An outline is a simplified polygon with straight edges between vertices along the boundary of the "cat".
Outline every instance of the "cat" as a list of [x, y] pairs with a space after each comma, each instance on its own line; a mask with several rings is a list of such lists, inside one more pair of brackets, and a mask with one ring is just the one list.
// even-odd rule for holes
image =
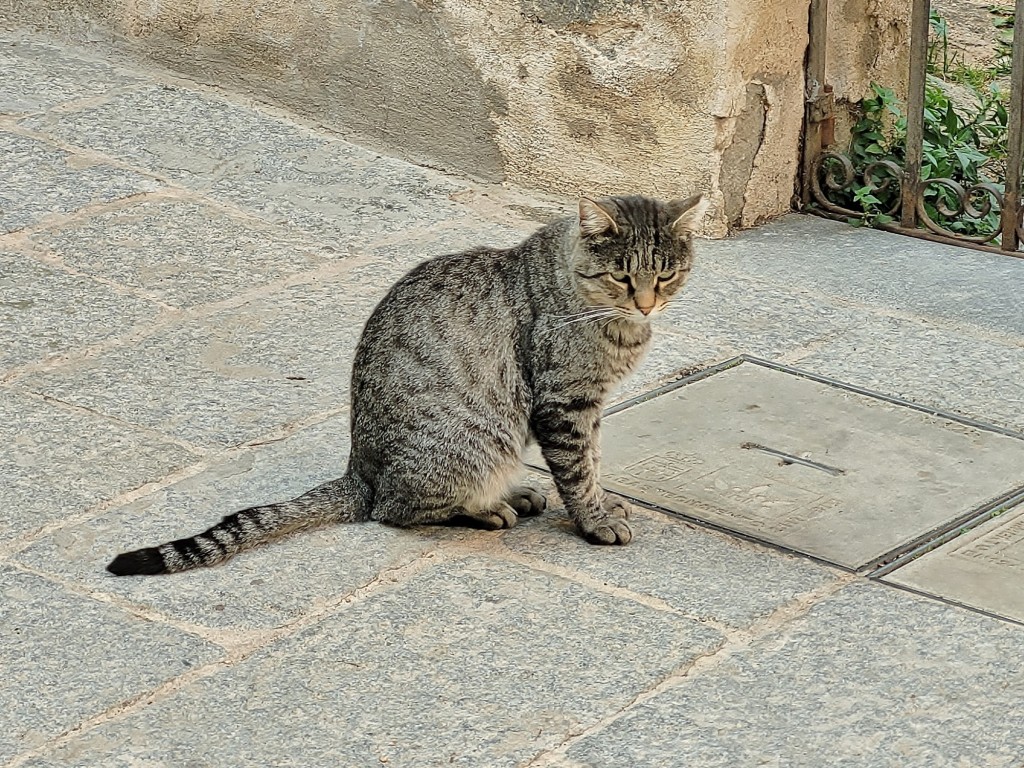
[[709, 204], [701, 194], [665, 203], [639, 196], [579, 199], [578, 214], [545, 226], [510, 249], [478, 248], [425, 261], [400, 278], [376, 307], [365, 326], [355, 353], [351, 385], [351, 450], [346, 473], [290, 501], [241, 510], [199, 535], [118, 555], [106, 568], [115, 576], [167, 573], [220, 563], [238, 552], [294, 530], [329, 523], [375, 521], [400, 526], [448, 523], [494, 530], [514, 526], [519, 517], [542, 513], [547, 500], [535, 489], [517, 483], [527, 442], [537, 441], [568, 515], [584, 538], [594, 544], [627, 544], [632, 538], [629, 503], [599, 487], [600, 419], [605, 401], [614, 386], [638, 366], [650, 342], [652, 317], [664, 311], [686, 282], [694, 260], [693, 235]]

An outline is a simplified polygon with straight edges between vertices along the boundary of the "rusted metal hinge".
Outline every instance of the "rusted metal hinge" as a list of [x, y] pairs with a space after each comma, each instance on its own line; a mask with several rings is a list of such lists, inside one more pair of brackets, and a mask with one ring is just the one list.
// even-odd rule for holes
[[830, 146], [835, 140], [835, 119], [833, 86], [825, 83], [816, 94], [809, 96], [807, 102], [808, 110], [807, 114], [809, 122], [819, 127], [820, 144], [822, 148]]

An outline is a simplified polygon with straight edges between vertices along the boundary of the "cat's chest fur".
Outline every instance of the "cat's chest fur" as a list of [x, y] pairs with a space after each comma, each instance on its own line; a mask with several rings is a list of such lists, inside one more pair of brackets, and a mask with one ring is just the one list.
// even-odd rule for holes
[[614, 321], [606, 324], [583, 325], [564, 335], [549, 334], [543, 326], [537, 332], [538, 343], [531, 356], [531, 361], [539, 370], [539, 375], [534, 377], [534, 397], [560, 392], [585, 395], [596, 400], [603, 400], [622, 380], [636, 370], [646, 355], [652, 336], [651, 327], [625, 321]]
[[652, 336], [652, 331], [649, 325], [639, 325], [622, 320], [599, 330], [602, 339], [600, 344], [606, 368], [611, 378], [616, 382], [629, 375], [637, 369], [648, 351]]

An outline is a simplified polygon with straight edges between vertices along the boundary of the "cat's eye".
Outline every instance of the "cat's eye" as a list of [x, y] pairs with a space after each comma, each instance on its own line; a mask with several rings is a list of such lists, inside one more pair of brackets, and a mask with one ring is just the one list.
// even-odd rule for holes
[[678, 270], [671, 270], [662, 273], [658, 275], [658, 282], [665, 283], [675, 280], [678, 275]]
[[631, 278], [629, 273], [621, 271], [605, 272], [598, 272], [591, 275], [581, 271], [575, 272], [581, 278], [590, 280], [597, 279], [607, 278], [615, 282], [626, 286], [631, 285]]

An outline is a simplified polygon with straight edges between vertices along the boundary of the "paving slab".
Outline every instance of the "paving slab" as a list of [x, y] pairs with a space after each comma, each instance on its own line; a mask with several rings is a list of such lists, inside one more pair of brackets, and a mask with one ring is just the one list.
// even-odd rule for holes
[[129, 346], [119, 347], [51, 371], [30, 374], [18, 380], [15, 386], [47, 394], [208, 447], [235, 445], [262, 436], [276, 428], [346, 404], [351, 357], [362, 326], [383, 287], [358, 293], [351, 291], [348, 278], [336, 277], [286, 288], [238, 307], [163, 328]]
[[509, 563], [473, 558], [435, 566], [414, 580], [371, 596], [214, 677], [200, 681], [141, 713], [99, 728], [32, 765], [178, 765], [193, 757], [200, 742], [204, 764], [220, 766], [273, 765], [521, 766], [534, 755], [620, 707], [684, 663], [720, 645], [721, 635], [697, 622], [592, 591], [570, 581]]
[[18, 392], [0, 390], [0, 417], [4, 438], [0, 443], [0, 468], [5, 513], [0, 516], [0, 542], [15, 538], [156, 480], [197, 461], [196, 455], [174, 443], [95, 414], [62, 408]]
[[[341, 140], [322, 137], [285, 120], [240, 107], [213, 96], [172, 87], [151, 87], [118, 95], [93, 108], [25, 119], [23, 125], [156, 171], [215, 198], [232, 203], [276, 223], [289, 223], [319, 235], [339, 247], [366, 242], [376, 236], [457, 217], [465, 211], [449, 197], [466, 187], [449, 177], [377, 154]], [[124, 121], [126, 113], [135, 116], [129, 124]]]
[[743, 629], [803, 594], [819, 588], [837, 579], [837, 572], [809, 561], [681, 522], [665, 514], [636, 507], [630, 522], [635, 537], [628, 547], [593, 547], [575, 532], [553, 490], [550, 478], [533, 475], [532, 482], [549, 494], [549, 511], [536, 519], [525, 519], [502, 537], [503, 544], [511, 550], [535, 557], [559, 567], [572, 569], [610, 585], [657, 598], [686, 615]]
[[[81, 109], [25, 118], [20, 124], [29, 129], [41, 131], [75, 145], [92, 149], [145, 168], [158, 171], [180, 180], [211, 180], [219, 175], [252, 167], [260, 144], [277, 151], [295, 140], [310, 139], [310, 134], [303, 135], [294, 124], [263, 115], [255, 110], [232, 104], [221, 98], [175, 87], [152, 84]], [[123, 118], [129, 113], [134, 119], [129, 122]]]
[[451, 179], [415, 166], [409, 166], [340, 141], [307, 141], [302, 145], [292, 144], [284, 151], [263, 154], [255, 171], [217, 180], [206, 192], [213, 198], [233, 203], [270, 221], [284, 222], [307, 231], [341, 248], [368, 243], [372, 238], [456, 219], [466, 214], [465, 210], [449, 198], [463, 187]]
[[162, 311], [154, 302], [93, 280], [40, 262], [33, 258], [17, 252], [0, 250], [0, 353], [0, 371], [32, 362], [37, 362], [126, 333], [130, 329], [155, 318]]
[[81, 524], [66, 527], [18, 554], [17, 561], [83, 586], [96, 593], [105, 592], [196, 626], [223, 629], [265, 629], [285, 625], [328, 599], [350, 592], [374, 579], [380, 571], [403, 564], [452, 536], [453, 529], [398, 530], [374, 524], [336, 526], [289, 536], [236, 557], [222, 566], [151, 578], [115, 578], [105, 572], [105, 566], [117, 553], [201, 532], [227, 514], [256, 505], [291, 499], [314, 486], [343, 475], [348, 455], [348, 418], [342, 415], [301, 431], [284, 440], [221, 459], [208, 470]]
[[683, 291], [655, 321], [668, 329], [691, 335], [699, 335], [720, 346], [734, 348], [749, 354], [770, 359], [779, 358], [789, 351], [841, 333], [857, 321], [849, 312], [831, 302], [824, 302], [796, 286], [791, 289], [783, 289], [743, 275], [722, 275], [713, 266], [701, 262], [711, 262], [714, 256], [701, 255], [709, 243], [699, 243], [697, 247], [697, 266]]
[[18, 754], [37, 747], [81, 722], [198, 666], [215, 660], [224, 654], [218, 647], [168, 626], [140, 620], [112, 606], [70, 594], [45, 579], [0, 565], [0, 667], [5, 671], [0, 678], [0, 760], [8, 761]]
[[890, 310], [898, 310], [955, 323], [966, 323], [1001, 333], [1013, 332], [1024, 336], [1024, 295], [1005, 290], [1007, 285], [1019, 285], [1024, 279], [1024, 260], [902, 236], [815, 217], [793, 214], [726, 240], [702, 243], [707, 263], [740, 271], [757, 278]]
[[802, 368], [880, 392], [1024, 432], [1024, 363], [1024, 344], [1014, 344], [982, 339], [924, 321], [878, 316], [863, 312], [859, 323], [800, 358], [798, 364]]
[[905, 586], [1024, 623], [1024, 506], [1005, 513], [902, 567], [885, 577], [885, 581]]
[[291, 274], [310, 270], [343, 257], [338, 251], [285, 228], [265, 225], [256, 220], [230, 216], [217, 208], [186, 200], [143, 203], [93, 217], [58, 230], [41, 232], [32, 238], [77, 270], [150, 293], [177, 307], [189, 307], [222, 300]]
[[27, 374], [15, 383], [20, 388], [46, 394], [208, 447], [236, 445], [259, 437], [274, 429], [347, 404], [352, 355], [366, 320], [381, 297], [412, 265], [452, 244], [444, 235], [438, 240], [422, 239], [417, 252], [402, 244], [370, 249], [375, 261], [255, 297], [240, 306], [164, 327], [130, 345], [118, 347], [54, 370]]
[[[0, 386], [0, 497], [9, 513], [0, 517], [1, 662], [0, 763], [32, 749], [30, 765], [526, 766], [600, 766], [1021, 766], [1024, 680], [1018, 660], [1023, 628], [877, 582], [837, 590], [838, 570], [641, 509], [629, 548], [595, 548], [578, 539], [558, 509], [507, 532], [343, 526], [292, 536], [219, 566], [164, 578], [114, 579], [102, 569], [115, 552], [195, 532], [242, 506], [289, 497], [341, 473], [348, 449], [345, 419], [350, 359], [360, 328], [386, 287], [422, 258], [479, 244], [512, 245], [555, 212], [576, 206], [522, 191], [484, 187], [378, 155], [213, 89], [162, 86], [157, 73], [123, 74], [78, 52], [30, 43], [0, 47], [0, 111], [8, 114], [0, 141], [0, 230], [31, 228], [7, 239], [16, 256], [0, 265], [0, 326], [0, 367], [35, 362]], [[855, 384], [1024, 430], [1024, 325], [1018, 262], [810, 218], [791, 217], [724, 242], [701, 242], [695, 279], [659, 325], [652, 356], [616, 396], [645, 390], [685, 369], [745, 352], [784, 360]], [[799, 545], [837, 539], [850, 562], [918, 531], [922, 519], [947, 521], [975, 483], [992, 479], [991, 445], [960, 424], [915, 432], [921, 414], [892, 411], [898, 423], [859, 417], [852, 427], [816, 417], [800, 394], [756, 386], [734, 414], [747, 442], [759, 441], [752, 403], [777, 416], [772, 434], [800, 438], [786, 467], [769, 452], [713, 453], [724, 422], [706, 407], [683, 423], [663, 419], [663, 433], [622, 426], [629, 440], [605, 433], [605, 457], [639, 444], [643, 482], [660, 488], [673, 469], [692, 473], [697, 449], [722, 459], [704, 490], [745, 513], [753, 537], [779, 527]], [[894, 573], [952, 601], [957, 587], [1010, 601], [995, 608], [1015, 617], [1017, 511]], [[889, 496], [871, 486], [873, 527], [840, 508], [799, 504], [801, 491], [832, 499], [804, 459], [835, 467], [851, 447], [881, 444], [871, 469], [901, 481]], [[212, 659], [207, 675], [123, 712], [117, 704]], [[68, 523], [67, 517], [161, 478], [160, 490]], [[251, 656], [224, 657], [199, 636], [236, 648], [274, 640]], [[748, 483], [738, 472], [755, 457], [766, 463], [769, 481]], [[151, 188], [159, 193], [95, 210], [82, 207]], [[90, 358], [83, 349], [115, 335], [124, 341]], [[167, 486], [167, 473], [198, 462], [190, 478]], [[45, 401], [31, 391], [62, 397], [80, 410]], [[669, 446], [684, 437], [695, 447], [688, 455]], [[73, 729], [106, 710], [102, 724]], [[860, 415], [856, 396], [841, 405]]]
[[46, 111], [63, 103], [101, 96], [116, 88], [141, 83], [141, 79], [101, 61], [72, 56], [66, 49], [29, 40], [2, 40], [0, 44], [0, 70], [4, 73], [0, 83], [0, 114], [23, 115]]
[[388, 245], [373, 250], [383, 259], [413, 266], [429, 256], [460, 252], [476, 247], [501, 248], [510, 248], [517, 245], [542, 226], [539, 222], [521, 220], [513, 216], [506, 219], [484, 220], [480, 214], [471, 211], [461, 217], [447, 219], [424, 230], [416, 231], [409, 235], [399, 232], [387, 237]]
[[1024, 440], [982, 430], [792, 374], [751, 363], [744, 363], [605, 417], [603, 424], [602, 482], [607, 488], [850, 568], [860, 568], [1024, 483]]
[[609, 396], [609, 403], [618, 402], [648, 391], [656, 386], [693, 370], [721, 362], [736, 356], [737, 352], [726, 343], [702, 334], [698, 329], [686, 334], [667, 330], [659, 323], [654, 326], [653, 338], [649, 351], [638, 369]]
[[746, 646], [737, 648], [697, 674], [631, 709], [626, 715], [569, 748], [565, 765], [599, 768], [686, 766], [713, 768], [756, 766], [875, 768], [961, 768], [965, 767], [1016, 768], [1024, 762], [1024, 668], [1019, 663], [1021, 637], [1020, 628], [876, 584], [858, 583], [811, 607], [807, 614]]
[[96, 164], [32, 138], [0, 130], [0, 177], [4, 182], [0, 189], [0, 235], [40, 223], [55, 213], [68, 214], [91, 204], [113, 201], [143, 192], [156, 191], [161, 185], [156, 180], [110, 165]]

